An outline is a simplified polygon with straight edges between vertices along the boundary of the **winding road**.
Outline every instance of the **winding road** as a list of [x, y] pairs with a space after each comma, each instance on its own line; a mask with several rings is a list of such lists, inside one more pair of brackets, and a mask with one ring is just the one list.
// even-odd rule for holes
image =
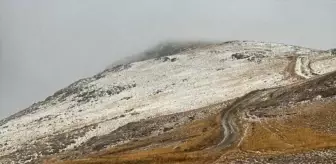
[[[236, 122], [237, 116], [237, 112], [246, 108], [258, 99], [262, 98], [269, 93], [273, 89], [266, 89], [262, 90], [256, 90], [249, 93], [245, 95], [237, 100], [230, 106], [222, 110], [221, 117], [221, 121], [223, 132], [223, 137], [221, 141], [217, 144], [217, 147], [225, 149], [233, 145], [236, 140], [237, 142], [237, 139], [239, 135], [239, 127], [238, 127]], [[293, 56], [293, 60], [297, 60], [289, 63], [288, 68], [290, 69], [290, 73], [293, 77], [297, 76], [302, 77], [299, 79], [307, 79], [312, 77], [316, 75], [313, 71], [310, 66], [311, 62], [308, 57], [309, 56], [299, 56], [297, 57]]]
[[222, 111], [221, 116], [222, 114], [222, 119], [221, 119], [223, 131], [223, 138], [217, 145], [217, 147], [223, 148], [227, 148], [229, 147], [237, 140], [239, 129], [235, 121], [237, 115], [236, 115], [238, 111], [243, 109], [253, 102], [257, 99], [268, 93], [262, 90], [256, 90], [249, 93], [235, 101], [231, 106]]
[[305, 79], [308, 79], [312, 77], [318, 75], [315, 73], [314, 72], [311, 67], [311, 62], [308, 57], [309, 56], [300, 56], [298, 57], [297, 58], [295, 68], [295, 73], [299, 76], [300, 76]]

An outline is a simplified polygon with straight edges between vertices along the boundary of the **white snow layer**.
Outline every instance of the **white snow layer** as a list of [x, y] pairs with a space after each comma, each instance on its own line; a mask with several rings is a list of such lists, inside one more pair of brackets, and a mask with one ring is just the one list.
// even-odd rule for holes
[[[101, 97], [98, 102], [89, 102], [78, 106], [70, 107], [77, 103], [68, 98], [65, 102], [52, 105], [44, 106], [35, 113], [29, 114], [10, 121], [4, 125], [0, 127], [0, 156], [8, 154], [19, 148], [23, 144], [28, 144], [32, 141], [59, 133], [66, 132], [92, 124], [97, 123], [99, 127], [86, 133], [84, 137], [77, 138], [76, 142], [68, 147], [68, 150], [86, 141], [92, 137], [106, 134], [125, 124], [143, 119], [195, 109], [241, 96], [253, 90], [272, 87], [289, 84], [294, 81], [284, 77], [284, 71], [289, 61], [283, 56], [291, 53], [304, 54], [317, 54], [318, 52], [306, 48], [270, 43], [248, 42], [235, 42], [228, 44], [216, 45], [206, 48], [193, 50], [172, 56], [168, 58], [177, 58], [175, 62], [150, 59], [146, 61], [132, 63], [130, 68], [117, 72], [111, 72], [105, 77], [90, 83], [88, 86], [105, 89], [112, 85], [121, 85], [136, 84], [136, 87], [127, 89], [116, 95]], [[265, 56], [260, 63], [242, 59], [232, 59], [231, 54], [242, 52], [249, 54], [250, 51], [263, 51]], [[334, 57], [332, 60], [321, 60], [311, 64], [313, 69], [322, 74], [336, 69], [336, 61]], [[132, 115], [124, 112], [133, 108], [139, 115]], [[301, 76], [301, 68], [302, 62], [298, 61], [296, 70]], [[34, 121], [49, 115], [53, 117], [38, 122]], [[118, 119], [110, 119], [121, 115], [126, 115]], [[132, 97], [128, 100], [120, 100], [125, 97]]]

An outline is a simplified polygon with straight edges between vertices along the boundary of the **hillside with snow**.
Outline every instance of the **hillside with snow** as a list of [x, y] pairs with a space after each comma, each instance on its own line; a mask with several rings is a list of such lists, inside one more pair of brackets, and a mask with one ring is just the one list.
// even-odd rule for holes
[[[53, 95], [5, 119], [0, 122], [0, 163], [40, 163], [43, 159], [68, 152], [73, 152], [85, 154], [80, 148], [95, 140], [102, 138], [133, 122], [144, 121], [178, 113], [189, 112], [215, 104], [233, 100], [252, 91], [290, 85], [336, 71], [336, 57], [334, 51], [312, 49], [296, 46], [274, 43], [269, 43], [250, 41], [233, 41], [221, 43], [190, 44], [177, 47], [161, 45], [154, 50], [135, 60], [113, 66], [94, 76], [80, 80], [58, 91]], [[111, 141], [103, 146], [98, 151], [129, 142], [131, 138]], [[163, 133], [161, 130], [147, 135], [154, 136]], [[172, 125], [182, 121], [177, 119]]]

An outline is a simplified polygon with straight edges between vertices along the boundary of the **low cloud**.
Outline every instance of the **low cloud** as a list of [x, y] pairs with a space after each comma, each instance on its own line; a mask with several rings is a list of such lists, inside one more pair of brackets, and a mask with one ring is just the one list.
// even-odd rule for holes
[[332, 0], [317, 1], [313, 0], [258, 0], [254, 1], [242, 0], [233, 1], [229, 0], [180, 0], [160, 1], [154, 0], [132, 1], [121, 1], [101, 0], [97, 1], [85, 0], [59, 0], [55, 1], [35, 0], [1, 0], [0, 5], [0, 32], [1, 50], [0, 65], [0, 119], [28, 106], [34, 102], [41, 100], [77, 79], [93, 75], [109, 65], [126, 57], [141, 53], [146, 49], [166, 40], [195, 41], [258, 40], [293, 44], [322, 49], [328, 49], [336, 46], [336, 21], [334, 17], [336, 13], [336, 2]]

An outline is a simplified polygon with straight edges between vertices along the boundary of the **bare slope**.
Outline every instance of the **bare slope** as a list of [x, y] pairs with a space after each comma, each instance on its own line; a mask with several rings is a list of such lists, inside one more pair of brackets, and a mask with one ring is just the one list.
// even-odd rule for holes
[[[184, 126], [188, 121], [209, 116], [225, 106], [217, 106], [215, 111], [208, 111], [204, 114], [198, 113], [191, 117], [179, 117], [173, 121], [163, 117], [164, 123], [170, 123], [160, 131], [158, 127], [151, 124], [143, 125], [143, 134], [133, 134], [129, 137], [118, 138], [116, 132], [132, 122], [145, 121], [196, 109], [232, 100], [254, 90], [288, 85], [335, 70], [336, 65], [329, 60], [335, 58], [329, 52], [288, 45], [280, 44], [245, 41], [235, 41], [210, 45], [185, 48], [175, 48], [172, 53], [164, 48], [165, 54], [159, 54], [157, 58], [114, 66], [92, 77], [80, 80], [57, 92], [43, 101], [39, 102], [24, 110], [0, 122], [0, 163], [35, 163], [41, 161], [41, 157], [62, 153], [70, 153], [86, 154], [85, 150], [99, 151], [114, 145], [128, 142], [133, 138], [148, 136], [155, 136], [175, 126]], [[115, 135], [114, 139], [106, 141], [106, 136]], [[230, 124], [221, 128], [229, 127], [236, 121], [232, 120]], [[226, 132], [218, 135], [226, 136]], [[235, 141], [236, 137], [228, 137]], [[215, 120], [209, 120], [210, 125]], [[147, 129], [147, 125], [150, 130], [150, 134]], [[118, 133], [123, 134], [124, 130]]]
[[[141, 137], [128, 143], [117, 146], [95, 154], [91, 154], [82, 159], [78, 159], [65, 161], [50, 160], [47, 162], [84, 164], [107, 163], [229, 163], [286, 163], [290, 162], [303, 163], [330, 163], [336, 159], [335, 147], [336, 145], [336, 133], [335, 129], [336, 125], [333, 120], [336, 120], [336, 71], [313, 79], [287, 86], [253, 91], [238, 99], [218, 106], [220, 110], [211, 114], [207, 117], [197, 119], [167, 131], [156, 136], [146, 137]], [[138, 124], [146, 126], [143, 122], [138, 122], [127, 127], [131, 129]], [[210, 111], [217, 111], [215, 106], [210, 106], [205, 110]], [[68, 158], [78, 158], [79, 156], [65, 157]], [[124, 131], [123, 135], [130, 134]], [[199, 111], [196, 113], [203, 113]]]

